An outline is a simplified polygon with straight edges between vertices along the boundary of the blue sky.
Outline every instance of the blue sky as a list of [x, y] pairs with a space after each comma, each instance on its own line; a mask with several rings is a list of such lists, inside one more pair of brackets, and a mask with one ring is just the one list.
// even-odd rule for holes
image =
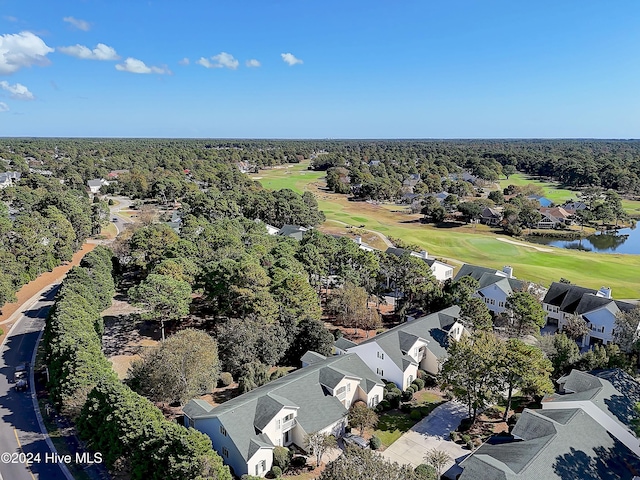
[[633, 0], [609, 2], [584, 0], [575, 1], [351, 0], [225, 0], [150, 0], [0, 0], [0, 136], [77, 136], [259, 138], [640, 138], [640, 2]]

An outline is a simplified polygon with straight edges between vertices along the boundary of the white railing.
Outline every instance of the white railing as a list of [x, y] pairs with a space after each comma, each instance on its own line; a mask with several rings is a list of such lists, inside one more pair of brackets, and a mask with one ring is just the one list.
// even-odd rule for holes
[[291, 429], [297, 424], [297, 422], [296, 418], [294, 418], [288, 421], [283, 421], [282, 426], [282, 430], [283, 432]]

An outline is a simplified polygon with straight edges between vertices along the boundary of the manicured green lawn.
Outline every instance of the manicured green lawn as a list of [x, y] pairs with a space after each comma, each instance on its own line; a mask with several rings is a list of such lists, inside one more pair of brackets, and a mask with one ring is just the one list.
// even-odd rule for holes
[[[323, 176], [322, 172], [307, 172], [305, 163], [292, 166], [292, 171], [297, 173], [286, 174], [283, 168], [260, 172], [261, 180], [265, 186], [277, 178], [279, 188], [290, 188], [302, 191], [306, 188], [315, 193], [318, 200], [319, 208], [323, 210], [328, 220], [335, 220], [382, 233], [388, 237], [401, 238], [406, 242], [420, 246], [431, 254], [456, 266], [467, 263], [500, 269], [505, 265], [512, 265], [515, 276], [547, 286], [563, 277], [578, 285], [597, 289], [603, 286], [611, 286], [615, 298], [621, 299], [640, 298], [640, 285], [638, 274], [640, 270], [640, 255], [602, 254], [553, 248], [542, 251], [536, 250], [536, 245], [521, 246], [498, 241], [497, 238], [511, 239], [493, 232], [484, 225], [468, 225], [451, 228], [440, 228], [415, 222], [420, 216], [397, 213], [390, 209], [364, 202], [349, 202], [345, 195], [340, 195], [317, 189], [313, 183]], [[402, 210], [402, 206], [398, 206], [395, 210]]]
[[325, 177], [326, 173], [307, 170], [308, 163], [296, 164], [282, 168], [276, 168], [269, 170], [262, 170], [259, 174], [251, 175], [251, 178], [258, 179], [265, 188], [273, 190], [279, 190], [284, 188], [288, 188], [300, 194], [306, 190], [306, 186], [310, 183]]
[[409, 415], [401, 412], [391, 412], [379, 415], [379, 420], [373, 435], [377, 436], [385, 447], [389, 446], [398, 439], [414, 425], [420, 420], [412, 420]]
[[547, 182], [532, 178], [524, 174], [515, 174], [506, 179], [500, 180], [500, 188], [503, 189], [511, 184], [517, 186], [524, 186], [529, 184], [533, 184], [542, 187], [544, 191], [544, 196], [555, 203], [559, 204], [571, 199], [577, 199], [578, 192], [561, 188], [556, 182]]

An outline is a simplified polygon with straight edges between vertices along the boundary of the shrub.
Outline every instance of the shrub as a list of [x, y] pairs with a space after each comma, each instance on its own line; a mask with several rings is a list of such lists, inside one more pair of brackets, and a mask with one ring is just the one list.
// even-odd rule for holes
[[414, 384], [418, 387], [418, 390], [423, 390], [421, 389], [425, 388], [425, 382], [424, 380], [420, 378], [416, 378], [413, 383]]
[[400, 410], [404, 413], [410, 413], [412, 409], [412, 407], [410, 403], [402, 403], [400, 406]]
[[463, 431], [467, 431], [472, 426], [473, 422], [474, 421], [470, 418], [464, 418], [461, 422], [459, 427], [458, 430], [462, 432]]
[[[406, 391], [402, 393], [402, 400], [404, 401], [408, 401], [412, 399], [413, 395], [414, 392], [408, 389]], [[401, 410], [403, 406], [404, 408], [404, 403], [401, 407]]]
[[391, 407], [391, 406], [390, 402], [386, 400], [383, 400], [375, 407], [381, 409], [378, 411], [386, 411], [390, 409]]
[[382, 443], [380, 439], [376, 436], [372, 436], [370, 440], [370, 446], [372, 450], [377, 450], [381, 447]]
[[4, 331], [1, 327], [0, 330], [0, 336], [4, 334]]
[[271, 472], [275, 479], [276, 478], [280, 478], [282, 474], [282, 470], [281, 468], [277, 466], [273, 466], [271, 470]]
[[219, 383], [224, 387], [226, 387], [232, 384], [233, 382], [233, 378], [230, 372], [222, 372], [220, 375], [219, 379]]
[[109, 206], [113, 206], [114, 204], [114, 203], [113, 199], [109, 198], [111, 199], [108, 199], [108, 204]]
[[467, 434], [462, 434], [461, 436], [461, 440], [466, 444], [472, 443], [471, 442], [471, 436]]
[[459, 433], [455, 431], [451, 431], [450, 434], [450, 440], [454, 442], [458, 442], [460, 438], [459, 435]]
[[397, 389], [397, 386], [392, 382], [387, 382], [384, 388], [385, 392], [388, 391], [395, 389]]
[[290, 449], [286, 447], [280, 446], [275, 446], [273, 453], [273, 462], [274, 468], [278, 468], [281, 469], [281, 473], [289, 468], [291, 461], [292, 453]]
[[301, 468], [307, 465], [307, 461], [306, 457], [302, 456], [294, 456], [291, 461], [291, 467], [294, 468]]
[[437, 473], [434, 467], [430, 465], [425, 464], [421, 464], [416, 467], [414, 471], [418, 478], [428, 480], [436, 478]]
[[422, 415], [420, 411], [418, 410], [412, 410], [410, 414], [410, 418], [413, 420], [420, 420], [422, 417]]
[[343, 337], [344, 335], [342, 331], [338, 328], [337, 328], [332, 331], [332, 334], [335, 340], [337, 340]]

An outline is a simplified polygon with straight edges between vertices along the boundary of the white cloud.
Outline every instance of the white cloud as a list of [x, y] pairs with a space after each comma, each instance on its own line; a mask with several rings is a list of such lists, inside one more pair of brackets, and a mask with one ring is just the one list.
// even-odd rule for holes
[[116, 64], [115, 68], [120, 71], [124, 71], [132, 73], [141, 74], [149, 74], [153, 73], [160, 74], [171, 74], [171, 72], [166, 66], [160, 67], [152, 66], [148, 66], [140, 60], [134, 58], [128, 57], [123, 64]]
[[63, 17], [63, 21], [69, 23], [75, 27], [76, 28], [83, 31], [89, 31], [90, 29], [90, 23], [86, 21], [79, 19], [77, 19], [71, 16]]
[[3, 17], [6, 21], [13, 22], [17, 22], [18, 20], [18, 18], [13, 16], [7, 15], [3, 16]]
[[23, 100], [34, 100], [35, 98], [33, 94], [29, 91], [27, 87], [19, 83], [12, 85], [5, 81], [0, 81], [0, 88], [10, 93], [11, 94], [11, 98]]
[[300, 59], [296, 58], [293, 54], [289, 53], [282, 53], [281, 56], [284, 62], [291, 66], [298, 64], [302, 64], [304, 62]]
[[6, 103], [0, 102], [0, 112], [5, 112], [10, 110], [9, 107]]
[[258, 60], [254, 59], [250, 59], [246, 61], [246, 66], [251, 68], [252, 67], [260, 67], [261, 65], [261, 64]]
[[77, 58], [84, 59], [93, 60], [112, 61], [120, 59], [114, 48], [108, 46], [102, 43], [98, 43], [96, 47], [92, 50], [84, 45], [77, 44], [74, 46], [62, 47], [58, 47], [57, 50], [63, 53]]
[[178, 62], [181, 65], [189, 65], [190, 63], [190, 62], [189, 58], [186, 57], [184, 58]]
[[13, 73], [23, 67], [34, 65], [46, 65], [51, 62], [45, 56], [54, 51], [52, 48], [48, 47], [42, 39], [30, 32], [25, 31], [18, 34], [10, 34], [0, 35], [0, 75]]
[[215, 62], [211, 62], [208, 58], [202, 57], [196, 62], [206, 68], [228, 68], [234, 70], [239, 66], [239, 61], [235, 59], [232, 55], [225, 52], [221, 52], [221, 53], [210, 58]]

